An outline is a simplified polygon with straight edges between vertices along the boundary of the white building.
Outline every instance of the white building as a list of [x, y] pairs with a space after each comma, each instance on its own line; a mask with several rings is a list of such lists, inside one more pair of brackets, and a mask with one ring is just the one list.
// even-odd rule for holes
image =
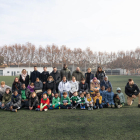
[[[27, 73], [30, 75], [31, 72], [34, 71], [34, 67], [0, 67], [0, 76], [16, 76], [20, 75], [23, 69], [26, 69]], [[37, 67], [37, 69], [41, 74], [43, 71], [43, 67]], [[51, 73], [53, 69], [52, 67], [47, 67], [47, 72], [48, 70], [50, 74]]]

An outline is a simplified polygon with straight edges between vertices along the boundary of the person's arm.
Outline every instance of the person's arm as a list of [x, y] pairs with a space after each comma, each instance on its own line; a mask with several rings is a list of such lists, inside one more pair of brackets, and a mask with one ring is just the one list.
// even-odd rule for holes
[[132, 97], [132, 95], [128, 90], [126, 86], [125, 88], [125, 92], [127, 96]]
[[59, 91], [62, 92], [61, 83], [61, 81], [58, 86]]
[[33, 103], [32, 107], [36, 105], [34, 104], [39, 104], [38, 97], [36, 95], [35, 99], [36, 98], [34, 102]]
[[70, 98], [68, 96], [68, 104], [71, 104]]
[[102, 102], [102, 96], [100, 96], [99, 103], [100, 105]]
[[89, 103], [87, 100], [87, 98], [85, 98], [85, 103]]
[[33, 107], [31, 105], [31, 98], [29, 98], [29, 107]]
[[135, 97], [136, 96], [140, 93], [139, 89], [137, 85], [135, 85], [136, 87], [136, 92], [134, 92]]
[[71, 89], [71, 85], [68, 81], [68, 87], [67, 88], [69, 92]]
[[79, 96], [77, 96], [78, 100], [75, 102], [80, 103], [81, 101], [81, 100]]
[[27, 83], [29, 86], [29, 75], [27, 75]]
[[54, 84], [53, 88], [52, 93], [55, 93], [56, 87], [55, 81]]
[[94, 103], [96, 103], [96, 99], [98, 98], [94, 97]]
[[61, 80], [60, 74], [58, 72], [58, 76], [56, 80], [56, 83], [59, 83]]
[[70, 81], [72, 78], [70, 70], [68, 76], [69, 74], [68, 78], [69, 76], [68, 80]]
[[60, 104], [63, 105], [63, 97], [61, 97], [61, 99]]
[[20, 106], [21, 104], [21, 97], [20, 94], [18, 98], [20, 99], [17, 101], [18, 102], [13, 105], [15, 106]]
[[5, 104], [5, 94], [4, 94], [2, 99], [2, 103]]
[[86, 82], [86, 90], [84, 91], [88, 92], [88, 84]]
[[123, 102], [124, 104], [125, 102], [125, 98], [123, 93], [122, 92]]

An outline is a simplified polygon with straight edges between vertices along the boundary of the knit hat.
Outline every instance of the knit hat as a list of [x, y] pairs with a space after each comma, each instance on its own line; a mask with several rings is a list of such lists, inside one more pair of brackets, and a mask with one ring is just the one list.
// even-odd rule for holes
[[120, 91], [119, 90], [121, 91], [121, 88], [119, 86], [116, 91]]
[[96, 76], [95, 78], [94, 76], [93, 80], [97, 80]]

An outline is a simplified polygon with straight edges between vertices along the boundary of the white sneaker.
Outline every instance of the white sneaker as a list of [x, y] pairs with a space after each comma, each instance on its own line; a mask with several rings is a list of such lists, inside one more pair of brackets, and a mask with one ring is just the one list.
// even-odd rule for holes
[[49, 109], [44, 109], [44, 111], [47, 111]]
[[118, 108], [120, 108], [120, 105], [118, 105]]

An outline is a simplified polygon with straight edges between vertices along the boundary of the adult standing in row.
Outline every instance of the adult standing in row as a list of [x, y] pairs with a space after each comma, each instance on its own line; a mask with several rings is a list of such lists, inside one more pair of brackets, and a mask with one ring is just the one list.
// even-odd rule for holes
[[85, 73], [85, 79], [87, 84], [88, 82], [88, 87], [90, 90], [90, 83], [93, 78], [94, 78], [94, 74], [91, 73], [91, 68], [88, 68], [87, 71], [87, 73]]
[[26, 70], [24, 69], [23, 68], [22, 72], [19, 77], [19, 80], [21, 84], [25, 84], [26, 88], [29, 84], [29, 75], [28, 75]]
[[43, 88], [44, 88], [46, 83], [49, 76], [49, 72], [47, 71], [47, 67], [43, 67], [44, 71], [40, 74], [40, 80], [41, 80], [43, 84]]
[[61, 81], [60, 73], [58, 72], [56, 67], [54, 67], [52, 73], [51, 71], [50, 76], [52, 76], [56, 85], [56, 92], [58, 93], [59, 92], [58, 89], [59, 82]]
[[36, 78], [40, 78], [40, 73], [41, 72], [37, 71], [37, 67], [35, 66], [34, 65], [34, 70], [35, 71], [31, 72], [31, 76], [30, 77], [31, 82], [35, 83], [36, 79]]
[[72, 77], [73, 75], [80, 84], [81, 81], [84, 77], [83, 73], [81, 72], [79, 67], [78, 66], [74, 72], [73, 71]]
[[64, 64], [63, 68], [60, 72], [61, 80], [62, 80], [64, 76], [65, 76], [68, 81], [70, 81], [72, 76], [71, 77], [71, 73], [69, 69], [67, 68], [67, 64]]
[[96, 73], [95, 77], [99, 80], [100, 80], [100, 84], [104, 79], [104, 77], [107, 75], [105, 73], [100, 66], [99, 66]]

